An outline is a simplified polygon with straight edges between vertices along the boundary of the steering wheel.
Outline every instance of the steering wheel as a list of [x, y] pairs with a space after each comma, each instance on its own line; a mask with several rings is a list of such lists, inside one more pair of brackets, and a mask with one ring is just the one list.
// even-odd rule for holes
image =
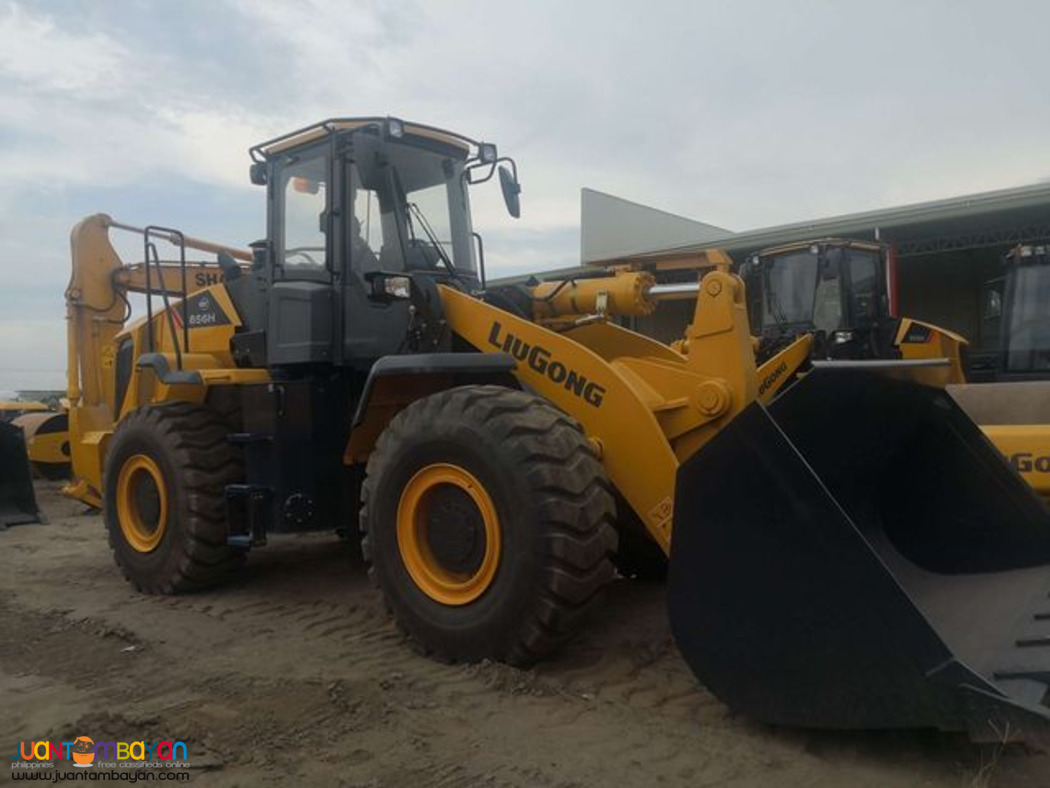
[[300, 256], [306, 259], [309, 264], [317, 266], [321, 264], [307, 251], [324, 253], [324, 249], [319, 247], [294, 247], [285, 249], [285, 259], [288, 263], [288, 256]]

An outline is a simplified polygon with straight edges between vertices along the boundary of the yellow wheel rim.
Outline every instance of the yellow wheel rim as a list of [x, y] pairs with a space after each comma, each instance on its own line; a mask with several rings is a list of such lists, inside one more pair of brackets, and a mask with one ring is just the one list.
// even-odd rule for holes
[[122, 466], [118, 475], [116, 501], [117, 515], [122, 534], [130, 546], [138, 552], [147, 553], [155, 549], [163, 538], [167, 524], [167, 501], [166, 488], [160, 468], [152, 458], [138, 453], [129, 458]]
[[403, 489], [397, 511], [397, 542], [403, 563], [416, 586], [431, 599], [446, 605], [465, 605], [479, 598], [491, 585], [498, 569], [501, 545], [501, 536], [498, 515], [489, 494], [475, 476], [457, 465], [436, 462], [419, 470]]

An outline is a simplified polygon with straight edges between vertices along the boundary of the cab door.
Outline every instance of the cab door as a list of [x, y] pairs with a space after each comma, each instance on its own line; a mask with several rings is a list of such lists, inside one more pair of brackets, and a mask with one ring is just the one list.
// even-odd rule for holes
[[323, 143], [300, 150], [275, 163], [270, 193], [270, 235], [273, 246], [270, 298], [267, 331], [267, 358], [270, 365], [333, 363], [337, 361], [336, 324], [335, 271], [333, 229], [336, 196], [332, 187], [331, 145]]
[[369, 147], [370, 140], [355, 142], [355, 150], [342, 160], [343, 179], [346, 186], [346, 206], [340, 219], [344, 268], [341, 290], [343, 309], [342, 351], [343, 364], [367, 369], [377, 358], [403, 351], [410, 320], [408, 301], [378, 298], [373, 295], [371, 275], [376, 272], [399, 273], [405, 270], [399, 226], [400, 212], [395, 200], [390, 168], [378, 151]]

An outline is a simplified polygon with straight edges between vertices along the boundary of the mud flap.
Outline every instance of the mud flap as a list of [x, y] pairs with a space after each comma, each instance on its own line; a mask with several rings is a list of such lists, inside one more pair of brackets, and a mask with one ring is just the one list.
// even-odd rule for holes
[[755, 403], [678, 470], [669, 583], [670, 618], [675, 637], [689, 665], [704, 684], [727, 705], [768, 723], [819, 728], [936, 728], [968, 731], [975, 740], [1045, 739], [1050, 728], [1050, 516], [1030, 488], [1015, 474], [973, 423], [943, 391], [863, 370], [823, 369], [810, 373], [767, 407]]
[[8, 423], [0, 422], [0, 530], [11, 525], [42, 522], [36, 502], [31, 477], [29, 462], [22, 430], [18, 427]]

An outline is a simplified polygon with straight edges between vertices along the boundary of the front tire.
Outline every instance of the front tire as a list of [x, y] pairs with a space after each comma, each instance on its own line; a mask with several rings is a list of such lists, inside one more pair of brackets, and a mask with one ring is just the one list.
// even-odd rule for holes
[[241, 479], [240, 455], [226, 440], [228, 430], [220, 416], [208, 408], [188, 403], [172, 403], [140, 408], [123, 419], [115, 431], [107, 454], [104, 476], [105, 521], [115, 561], [135, 588], [149, 594], [171, 594], [203, 588], [220, 582], [243, 561], [243, 553], [227, 546], [225, 486]]
[[425, 652], [447, 661], [474, 661], [490, 658], [524, 666], [546, 656], [574, 635], [593, 608], [601, 588], [616, 575], [611, 560], [616, 548], [615, 503], [602, 466], [576, 422], [535, 395], [496, 386], [462, 386], [417, 400], [398, 414], [383, 432], [368, 462], [361, 518], [363, 555], [371, 562], [370, 574], [400, 627]]

